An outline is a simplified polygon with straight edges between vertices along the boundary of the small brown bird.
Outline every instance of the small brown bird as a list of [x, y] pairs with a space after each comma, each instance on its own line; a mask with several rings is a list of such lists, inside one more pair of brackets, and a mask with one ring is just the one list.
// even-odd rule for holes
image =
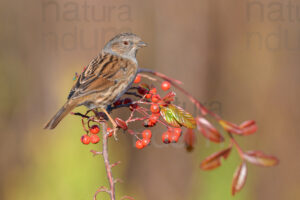
[[63, 118], [72, 110], [77, 106], [84, 105], [90, 109], [99, 108], [103, 110], [114, 124], [114, 121], [106, 111], [107, 107], [119, 98], [129, 89], [137, 74], [138, 68], [138, 64], [136, 58], [136, 54], [138, 49], [147, 45], [139, 37], [132, 33], [123, 33], [116, 36], [107, 43], [100, 54], [90, 62], [90, 63], [80, 75], [71, 90], [69, 94], [67, 102], [63, 106], [44, 127], [46, 129], [54, 129]]

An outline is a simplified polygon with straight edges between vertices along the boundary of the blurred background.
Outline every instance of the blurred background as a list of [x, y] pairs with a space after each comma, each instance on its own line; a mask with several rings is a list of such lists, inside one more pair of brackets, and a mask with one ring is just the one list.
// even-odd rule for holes
[[[116, 187], [118, 199], [125, 194], [140, 199], [172, 200], [187, 199], [223, 200], [233, 199], [246, 200], [259, 199], [300, 199], [300, 178], [299, 141], [298, 125], [300, 117], [299, 98], [300, 69], [299, 64], [300, 43], [299, 14], [300, 1], [256, 0], [241, 1], [235, 0], [220, 1], [210, 0], [193, 0], [189, 1], [171, 0], [160, 1], [122, 0], [47, 0], [7, 1], [0, 1], [0, 83], [1, 87], [0, 100], [0, 124], [1, 128], [0, 153], [0, 199], [6, 200], [65, 199], [75, 199], [82, 200], [91, 199], [97, 188], [107, 184], [102, 158], [91, 157], [90, 149], [100, 150], [100, 145], [81, 145], [80, 138], [83, 133], [79, 117], [67, 116], [54, 131], [43, 130], [43, 126], [65, 101], [72, 84], [75, 72], [80, 72], [101, 49], [106, 41], [117, 33], [128, 31], [136, 33], [148, 43], [148, 47], [138, 52], [139, 66], [154, 69], [184, 82], [184, 87], [211, 109], [227, 120], [239, 123], [248, 119], [256, 119], [260, 130], [254, 135], [237, 139], [245, 150], [263, 150], [266, 154], [276, 155], [280, 160], [280, 165], [272, 168], [265, 168], [248, 165], [249, 174], [244, 189], [233, 198], [230, 194], [231, 177], [240, 161], [235, 150], [219, 169], [207, 172], [199, 170], [200, 161], [215, 151], [224, 148], [226, 144], [218, 145], [208, 142], [198, 133], [196, 147], [192, 153], [187, 153], [181, 141], [178, 145], [162, 145], [159, 138], [164, 129], [155, 128], [155, 144], [142, 150], [134, 148], [134, 140], [131, 136], [120, 133], [118, 142], [110, 140], [110, 158], [112, 162], [121, 160], [122, 164], [113, 170], [115, 177], [122, 178], [124, 182]], [[195, 114], [194, 108], [183, 95], [178, 93], [178, 104]], [[97, 199], [109, 199], [106, 195], [100, 194]], [[84, 111], [84, 107], [77, 110]]]

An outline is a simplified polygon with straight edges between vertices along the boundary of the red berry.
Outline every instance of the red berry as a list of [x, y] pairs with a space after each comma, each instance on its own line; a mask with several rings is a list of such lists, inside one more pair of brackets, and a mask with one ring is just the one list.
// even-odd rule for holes
[[150, 94], [146, 94], [145, 97], [145, 98], [150, 99], [152, 95], [153, 94], [148, 93]]
[[143, 138], [142, 141], [143, 147], [145, 147], [150, 143], [150, 139], [146, 138]]
[[143, 123], [144, 127], [152, 127], [156, 124], [153, 124], [149, 119], [145, 119], [147, 120], [144, 120], [144, 125]]
[[123, 102], [123, 104], [131, 104], [132, 102], [133, 101], [129, 98], [125, 98]]
[[137, 75], [134, 81], [134, 83], [139, 83], [141, 80], [141, 76], [139, 75]]
[[162, 90], [166, 91], [170, 89], [171, 85], [168, 81], [164, 81], [161, 85]]
[[111, 137], [113, 134], [113, 130], [112, 129], [108, 127], [107, 129], [108, 137]]
[[170, 132], [166, 132], [162, 134], [162, 141], [166, 144], [170, 143]]
[[171, 134], [170, 141], [173, 143], [177, 143], [179, 138], [179, 136], [174, 134], [172, 136]]
[[181, 136], [181, 132], [182, 132], [181, 128], [174, 128], [173, 131], [174, 135], [177, 135], [179, 138]]
[[160, 100], [160, 96], [158, 95], [152, 95], [151, 101], [154, 103], [158, 103]]
[[156, 123], [159, 118], [159, 116], [155, 114], [153, 114], [149, 117], [149, 121], [151, 121], [154, 125]]
[[140, 87], [138, 89], [138, 93], [142, 95], [148, 94], [146, 93], [148, 92], [147, 89]]
[[152, 134], [151, 130], [147, 129], [143, 131], [142, 134], [143, 138], [146, 138], [151, 139], [152, 135]]
[[99, 129], [98, 125], [94, 125], [90, 128], [90, 132], [93, 134], [95, 134], [99, 133], [100, 129]]
[[91, 135], [90, 138], [90, 142], [94, 144], [98, 143], [100, 140], [99, 136], [97, 135]]
[[154, 123], [153, 122], [149, 120], [148, 123], [148, 127], [152, 127], [156, 124]]
[[152, 88], [149, 92], [151, 94], [156, 94], [157, 93], [157, 89], [156, 88]]
[[132, 104], [129, 106], [130, 111], [131, 110], [132, 111], [138, 108], [138, 104], [136, 103]]
[[142, 140], [137, 140], [136, 143], [136, 145], [135, 145], [137, 149], [142, 149], [144, 147], [143, 144]]
[[81, 138], [81, 142], [84, 144], [89, 144], [90, 142], [90, 137], [87, 135], [83, 135]]
[[118, 99], [120, 100], [118, 100], [114, 102], [114, 106], [117, 106], [122, 104], [122, 100]]
[[151, 112], [154, 113], [159, 113], [160, 109], [159, 110], [159, 105], [157, 104], [152, 104], [150, 108]]

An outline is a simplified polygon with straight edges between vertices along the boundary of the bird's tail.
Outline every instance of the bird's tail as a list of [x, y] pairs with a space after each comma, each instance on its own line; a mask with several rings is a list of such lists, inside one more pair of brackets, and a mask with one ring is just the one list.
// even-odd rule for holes
[[51, 119], [45, 126], [44, 129], [54, 129], [63, 118], [72, 110], [78, 105], [77, 102], [73, 101], [70, 101], [66, 102], [63, 106]]

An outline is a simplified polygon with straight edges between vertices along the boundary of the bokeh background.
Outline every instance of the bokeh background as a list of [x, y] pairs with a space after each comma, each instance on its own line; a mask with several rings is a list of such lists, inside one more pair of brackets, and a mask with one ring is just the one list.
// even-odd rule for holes
[[[241, 1], [237, 0], [218, 1], [214, 0], [193, 0], [187, 1], [175, 0], [153, 1], [129, 0], [39, 0], [13, 1], [2, 0], [0, 4], [0, 120], [1, 131], [0, 150], [0, 199], [6, 200], [67, 199], [75, 199], [82, 200], [91, 199], [98, 186], [107, 184], [102, 159], [90, 156], [89, 149], [99, 149], [100, 145], [83, 146], [80, 142], [80, 138], [83, 133], [79, 117], [69, 116], [53, 131], [46, 131], [41, 128], [65, 101], [75, 72], [81, 72], [82, 68], [100, 51], [105, 41], [120, 32], [131, 31], [142, 37], [150, 46], [137, 53], [140, 66], [154, 69], [184, 82], [184, 87], [213, 110], [228, 120], [239, 123], [247, 119], [256, 119], [260, 130], [254, 135], [238, 139], [244, 149], [256, 149], [278, 156], [281, 162], [279, 166], [272, 168], [263, 168], [249, 165], [249, 174], [245, 188], [234, 198], [229, 195], [232, 175], [239, 161], [236, 151], [224, 162], [222, 167], [213, 171], [206, 172], [199, 170], [199, 163], [208, 155], [217, 150], [224, 148], [226, 144], [218, 145], [208, 142], [201, 136], [197, 136], [197, 144], [193, 153], [187, 153], [182, 145], [161, 145], [158, 141], [163, 130], [159, 128], [155, 129], [156, 145], [137, 151], [133, 146], [134, 141], [131, 136], [119, 133], [119, 142], [110, 141], [110, 161], [122, 160], [122, 164], [113, 170], [115, 176], [123, 179], [124, 183], [117, 186], [117, 194], [118, 198], [126, 194], [139, 199], [149, 199], [164, 200], [173, 199], [238, 200], [269, 199], [278, 200], [300, 198], [299, 122], [300, 116], [299, 101], [300, 65], [300, 16], [297, 10], [300, 5], [300, 1], [256, 0]], [[179, 93], [178, 104], [195, 113], [194, 107]], [[98, 199], [109, 199], [104, 195], [99, 195]]]

